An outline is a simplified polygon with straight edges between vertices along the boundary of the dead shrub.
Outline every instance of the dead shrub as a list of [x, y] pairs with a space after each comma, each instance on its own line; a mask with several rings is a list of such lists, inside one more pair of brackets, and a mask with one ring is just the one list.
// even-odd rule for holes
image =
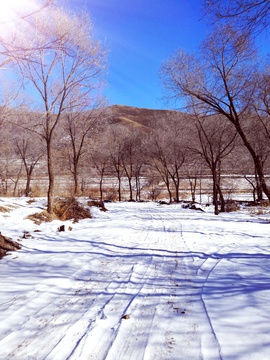
[[249, 212], [251, 216], [253, 216], [258, 215], [256, 216], [264, 215], [268, 215], [270, 214], [270, 210], [264, 207], [250, 207], [248, 208], [248, 212]]
[[235, 212], [240, 210], [240, 205], [237, 203], [233, 201], [228, 201], [225, 206], [225, 211], [228, 212]]
[[42, 189], [42, 187], [38, 185], [33, 185], [35, 186], [31, 187], [31, 195], [29, 196], [34, 197], [41, 197], [46, 196], [46, 190], [44, 189]]
[[88, 196], [89, 198], [93, 198], [94, 199], [99, 197], [100, 196], [100, 192], [98, 188], [94, 187], [90, 187], [92, 188], [88, 189]]
[[0, 212], [5, 213], [7, 213], [11, 211], [12, 210], [8, 208], [3, 206], [0, 206]]
[[80, 220], [88, 218], [92, 218], [91, 214], [88, 208], [84, 208], [75, 198], [72, 197], [68, 198], [62, 198], [55, 201], [54, 210], [53, 214], [49, 214], [47, 210], [27, 216], [26, 219], [32, 220], [36, 225], [40, 225], [43, 222], [50, 222], [54, 220], [60, 220], [64, 221], [73, 219], [75, 223]]
[[50, 214], [46, 211], [48, 210], [43, 210], [43, 211], [38, 213], [32, 214], [26, 217], [26, 219], [32, 220], [36, 225], [39, 225], [44, 222], [50, 222], [58, 218], [53, 214]]
[[258, 203], [259, 205], [260, 206], [264, 208], [268, 208], [270, 205], [269, 200], [263, 200]]
[[115, 188], [111, 187], [110, 189], [109, 187], [105, 189], [105, 192], [106, 200], [113, 202], [118, 200], [118, 192]]
[[5, 236], [3, 236], [0, 232], [0, 259], [7, 254], [7, 251], [11, 251], [20, 249], [21, 247], [21, 245], [20, 244]]
[[90, 207], [94, 206], [99, 208], [101, 212], [102, 211], [108, 211], [105, 206], [103, 201], [99, 200], [92, 200], [88, 201], [87, 205]]
[[54, 212], [58, 219], [63, 220], [61, 221], [69, 220], [73, 219], [75, 223], [76, 222], [80, 220], [88, 218], [92, 218], [90, 211], [86, 208], [81, 205], [74, 197], [72, 197], [68, 198], [58, 199], [55, 203], [54, 208]]
[[27, 199], [27, 204], [31, 205], [33, 202], [34, 204], [36, 200], [34, 199], [29, 199], [28, 201]]

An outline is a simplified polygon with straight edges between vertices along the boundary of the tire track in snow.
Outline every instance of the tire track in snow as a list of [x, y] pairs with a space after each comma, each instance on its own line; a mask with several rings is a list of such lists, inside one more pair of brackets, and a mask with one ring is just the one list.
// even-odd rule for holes
[[[31, 359], [37, 359], [41, 358], [45, 359], [47, 355], [51, 350], [54, 344], [60, 341], [65, 335], [71, 325], [79, 318], [81, 310], [85, 305], [85, 301], [80, 294], [80, 289], [73, 293], [60, 294], [58, 298], [54, 298], [49, 301], [44, 301], [42, 308], [40, 305], [42, 298], [38, 297], [25, 305], [23, 309], [25, 314], [20, 323], [14, 327], [13, 331], [0, 341], [1, 352], [0, 359], [21, 359], [28, 358], [28, 354], [31, 353]], [[50, 313], [47, 312], [47, 308], [50, 308]], [[78, 314], [74, 309], [79, 309]], [[21, 317], [18, 311], [17, 315]], [[74, 311], [70, 311], [71, 307]], [[6, 349], [9, 349], [8, 353]], [[16, 312], [14, 315], [16, 317]]]
[[[108, 354], [105, 360], [111, 360], [115, 359], [124, 360], [128, 358], [139, 359], [147, 359], [150, 351], [151, 357], [155, 352], [154, 350], [157, 346], [157, 344], [153, 347], [151, 343], [155, 333], [160, 326], [160, 309], [172, 312], [173, 308], [170, 301], [172, 292], [176, 294], [174, 290], [175, 283], [173, 275], [178, 263], [177, 259], [172, 254], [168, 261], [165, 261], [166, 257], [163, 255], [154, 257], [154, 265], [152, 268], [153, 274], [149, 278], [148, 282], [144, 284], [139, 294], [133, 301], [130, 307], [131, 318], [126, 322], [123, 321], [117, 337]], [[154, 244], [158, 245], [160, 234], [160, 227], [164, 230], [161, 236], [163, 245], [164, 245], [164, 235], [166, 228], [160, 214], [156, 214], [152, 216], [152, 222], [149, 228], [154, 233], [157, 238]], [[173, 339], [172, 331], [167, 330], [164, 334], [164, 342], [161, 346], [167, 356], [161, 358], [158, 352], [159, 358], [164, 359], [168, 357], [168, 353], [172, 355]], [[153, 359], [158, 358], [154, 356]]]
[[[122, 282], [120, 286], [111, 289], [114, 293], [114, 295], [106, 305], [102, 309], [102, 319], [86, 336], [85, 342], [82, 347], [74, 352], [74, 359], [84, 358], [91, 359], [107, 359], [112, 347], [114, 344], [120, 329], [125, 321], [122, 317], [124, 314], [132, 312], [131, 308], [139, 297], [150, 276], [155, 269], [154, 258], [153, 254], [147, 254], [144, 256], [148, 258], [146, 263], [144, 258], [138, 263], [132, 266], [132, 270], [129, 276], [128, 282]], [[97, 337], [100, 332], [100, 342], [93, 347], [92, 339]], [[145, 241], [149, 234], [147, 227], [143, 232], [143, 237]], [[119, 351], [117, 357], [119, 360]], [[110, 327], [107, 326], [109, 322]]]
[[[181, 323], [186, 332], [177, 338], [181, 341], [189, 344], [188, 349], [185, 347], [179, 348], [179, 344], [174, 344], [175, 349], [178, 345], [178, 353], [186, 359], [203, 359], [222, 360], [221, 353], [221, 349], [205, 304], [203, 298], [204, 287], [211, 273], [218, 264], [221, 259], [217, 256], [211, 256], [199, 261], [195, 257], [194, 253], [190, 249], [185, 239], [185, 229], [182, 223], [181, 213], [179, 217], [171, 217], [166, 220], [166, 213], [164, 217], [166, 222], [165, 229], [167, 226], [169, 234], [176, 229], [170, 227], [178, 223], [178, 228], [180, 248], [178, 254], [180, 258], [180, 267], [179, 265], [180, 274], [184, 275], [181, 284], [185, 284], [184, 289], [184, 305], [186, 310], [185, 317], [186, 324]], [[194, 351], [188, 351], [190, 349], [201, 349], [199, 354]], [[203, 349], [207, 349], [207, 354], [203, 353]], [[171, 220], [175, 224], [171, 225]], [[174, 356], [179, 356], [176, 352]]]
[[[201, 344], [201, 358], [211, 359], [215, 360], [218, 359], [222, 360], [221, 347], [216, 334], [210, 317], [205, 303], [203, 297], [204, 289], [209, 277], [210, 277], [211, 273], [218, 265], [222, 258], [220, 257], [219, 253], [225, 249], [229, 247], [229, 245], [220, 246], [218, 249], [209, 249], [210, 255], [205, 254], [206, 258], [200, 260], [202, 261], [195, 260], [195, 256], [187, 244], [185, 240], [183, 235], [182, 241], [183, 249], [186, 252], [190, 253], [191, 255], [193, 266], [189, 266], [188, 268], [191, 272], [191, 278], [195, 279], [199, 285], [197, 290], [195, 296], [199, 297], [199, 303], [197, 300], [197, 307], [202, 308], [199, 312], [202, 318], [200, 322]], [[202, 349], [207, 349], [207, 353], [205, 355]], [[184, 235], [184, 229], [183, 232]]]
[[[139, 290], [136, 295], [132, 299], [126, 311], [129, 311], [131, 317], [127, 321], [122, 320], [117, 336], [112, 344], [106, 357], [106, 360], [112, 360], [116, 359], [120, 360], [124, 360], [128, 357], [136, 359], [143, 359], [146, 347], [151, 333], [160, 295], [156, 295], [157, 290], [155, 288], [156, 282], [159, 276], [163, 262], [163, 257], [157, 256], [155, 254], [151, 256], [151, 262], [143, 278], [138, 277], [138, 270], [133, 272], [133, 276], [131, 278], [131, 282], [137, 282], [136, 278], [141, 278], [140, 283], [141, 285]], [[146, 237], [150, 237], [152, 232], [157, 231], [157, 226], [155, 223], [157, 219], [151, 214]], [[141, 215], [136, 215], [137, 218], [142, 219]], [[138, 264], [136, 268], [141, 268]], [[158, 226], [160, 226], [160, 222], [158, 222]]]
[[[163, 294], [162, 299], [157, 307], [156, 316], [153, 322], [153, 327], [151, 335], [145, 351], [144, 360], [162, 359], [166, 360], [182, 358], [185, 359], [199, 359], [199, 355], [197, 351], [199, 340], [196, 330], [196, 323], [190, 318], [189, 314], [190, 310], [186, 292], [190, 285], [187, 262], [189, 259], [181, 256], [182, 225], [178, 219], [172, 218], [168, 219], [161, 213], [161, 220], [163, 224], [165, 240], [168, 244], [169, 249], [174, 252], [174, 263], [171, 258], [169, 261], [165, 262], [163, 271], [167, 274], [167, 280], [171, 289], [167, 294]], [[167, 314], [167, 318], [161, 323], [163, 313]]]
[[[96, 300], [96, 296], [89, 297], [89, 293], [98, 293], [98, 283], [91, 282], [86, 293], [84, 289], [82, 281], [78, 281], [74, 290], [66, 289], [61, 293], [54, 293], [54, 289], [52, 280], [45, 280], [42, 284], [38, 285], [35, 291], [32, 291], [24, 296], [23, 309], [17, 306], [18, 310], [11, 314], [8, 322], [10, 325], [12, 317], [14, 323], [14, 327], [11, 332], [5, 333], [0, 342], [1, 350], [0, 359], [5, 359], [9, 358], [16, 359], [24, 359], [30, 351], [32, 354], [32, 358], [37, 359], [41, 357], [45, 359], [46, 357], [61, 340], [65, 338], [66, 334], [73, 325], [78, 323], [81, 318], [85, 324], [88, 329], [90, 323], [95, 322], [95, 316], [100, 310], [98, 306], [95, 314], [89, 314], [88, 307], [94, 307]], [[84, 268], [73, 275], [80, 278], [80, 273], [84, 272]], [[47, 312], [47, 308], [50, 308], [50, 313]], [[42, 343], [47, 345], [42, 347]], [[32, 348], [37, 350], [32, 352]], [[53, 335], [53, 341], [51, 340]]]
[[[113, 280], [105, 287], [104, 292], [97, 296], [96, 301], [92, 304], [92, 308], [87, 312], [86, 317], [92, 319], [90, 327], [83, 317], [73, 326], [63, 339], [58, 343], [50, 354], [47, 359], [53, 359], [57, 356], [58, 359], [77, 359], [86, 358], [101, 359], [105, 358], [106, 354], [109, 350], [117, 334], [122, 321], [121, 318], [123, 314], [127, 312], [131, 304], [141, 290], [144, 284], [144, 279], [148, 279], [149, 275], [149, 271], [153, 262], [153, 256], [148, 255], [149, 260], [146, 268], [141, 269], [140, 274], [137, 269], [138, 265], [133, 265], [131, 269], [129, 268], [125, 278], [117, 279], [117, 271], [110, 274], [110, 276]], [[93, 347], [92, 338], [95, 338], [96, 333], [100, 333], [100, 342]], [[79, 335], [74, 338], [73, 334], [76, 328], [80, 328]], [[104, 294], [108, 295], [107, 301], [104, 302], [105, 298]], [[147, 238], [147, 231], [143, 231], [146, 232], [145, 238]], [[110, 327], [107, 326], [109, 321]], [[74, 345], [71, 347], [71, 342]]]
[[[185, 240], [185, 234], [180, 217], [169, 216], [159, 207], [155, 212], [144, 220], [144, 212], [137, 214], [138, 223], [132, 226], [138, 240], [134, 250], [121, 244], [119, 254], [116, 253], [117, 245], [100, 242], [99, 247], [100, 253], [96, 255], [96, 268], [100, 268], [100, 274], [95, 274], [93, 279], [79, 281], [73, 291], [63, 291], [59, 296], [48, 299], [50, 310], [55, 309], [53, 318], [46, 311], [46, 304], [38, 309], [38, 298], [29, 302], [27, 310], [29, 316], [33, 316], [33, 321], [46, 318], [46, 324], [42, 324], [36, 332], [31, 331], [31, 321], [21, 322], [14, 330], [25, 332], [26, 343], [14, 342], [15, 348], [11, 356], [0, 357], [0, 359], [11, 359], [84, 360], [88, 359], [103, 360], [137, 359], [152, 360], [173, 360], [181, 358], [186, 360], [211, 359], [222, 359], [218, 353], [218, 345], [213, 336], [214, 331], [203, 300], [203, 289], [209, 277], [220, 259], [213, 257], [201, 259], [191, 252]], [[201, 348], [210, 347], [209, 355], [198, 351], [198, 343], [207, 341], [207, 346], [201, 344]], [[125, 320], [120, 318], [128, 312], [131, 319]], [[140, 222], [144, 221], [144, 229], [140, 228]], [[38, 356], [35, 349], [39, 349]], [[1, 349], [5, 347], [0, 343]], [[132, 258], [132, 253], [137, 256]], [[109, 256], [105, 255], [110, 251]]]

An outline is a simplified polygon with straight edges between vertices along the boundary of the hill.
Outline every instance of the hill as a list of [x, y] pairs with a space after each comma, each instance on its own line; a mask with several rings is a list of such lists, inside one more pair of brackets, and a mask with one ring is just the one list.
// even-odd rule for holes
[[171, 119], [184, 119], [187, 115], [178, 111], [168, 110], [161, 110], [142, 108], [120, 105], [113, 105], [106, 108], [106, 113], [109, 119], [109, 123], [114, 124], [132, 126], [144, 128], [155, 128], [162, 123]]

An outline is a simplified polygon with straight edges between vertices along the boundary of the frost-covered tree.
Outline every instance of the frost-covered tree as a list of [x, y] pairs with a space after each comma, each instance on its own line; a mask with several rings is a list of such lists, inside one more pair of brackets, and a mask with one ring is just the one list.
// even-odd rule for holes
[[264, 169], [264, 160], [261, 155], [258, 145], [260, 138], [254, 143], [254, 134], [250, 131], [249, 120], [254, 111], [253, 106], [254, 98], [257, 96], [259, 84], [258, 69], [256, 66], [256, 53], [252, 43], [248, 37], [244, 36], [228, 25], [216, 28], [203, 43], [200, 54], [188, 54], [183, 51], [177, 52], [163, 67], [163, 80], [172, 97], [178, 99], [185, 99], [188, 107], [189, 111], [194, 111], [201, 116], [212, 115], [218, 115], [219, 121], [228, 120], [237, 132], [243, 144], [252, 157], [255, 169], [264, 193], [270, 200], [270, 190], [267, 184]]
[[[32, 108], [39, 116], [35, 122], [26, 126], [45, 140], [46, 148], [49, 183], [47, 195], [48, 201], [48, 212], [53, 213], [53, 204], [55, 177], [53, 143], [56, 131], [64, 114], [70, 106], [71, 100], [74, 108], [82, 102], [85, 97], [89, 97], [89, 93], [94, 93], [95, 89], [100, 83], [103, 73], [105, 61], [105, 54], [100, 42], [94, 39], [92, 21], [87, 13], [79, 14], [72, 13], [60, 8], [47, 8], [33, 15], [28, 32], [24, 37], [18, 36], [15, 47], [12, 41], [5, 44], [6, 52], [12, 61], [13, 68], [20, 77], [24, 79], [26, 89], [32, 97], [33, 104]], [[24, 57], [18, 55], [18, 47], [28, 50], [24, 53]]]

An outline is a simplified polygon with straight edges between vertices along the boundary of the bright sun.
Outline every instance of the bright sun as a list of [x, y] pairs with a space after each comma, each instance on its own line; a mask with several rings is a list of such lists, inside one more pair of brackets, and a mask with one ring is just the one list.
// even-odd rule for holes
[[34, 0], [0, 0], [0, 24], [7, 23], [17, 20], [23, 16], [27, 16], [27, 12], [28, 12], [34, 9]]

